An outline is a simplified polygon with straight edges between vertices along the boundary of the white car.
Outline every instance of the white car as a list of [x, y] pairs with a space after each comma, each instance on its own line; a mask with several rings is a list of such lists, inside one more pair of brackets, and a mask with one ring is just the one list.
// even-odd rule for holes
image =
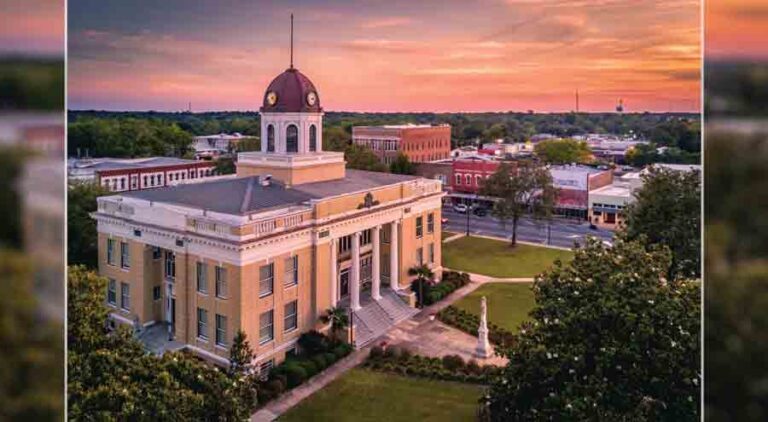
[[453, 210], [456, 212], [461, 213], [463, 214], [468, 212], [469, 208], [467, 205], [463, 204], [456, 204], [453, 206]]

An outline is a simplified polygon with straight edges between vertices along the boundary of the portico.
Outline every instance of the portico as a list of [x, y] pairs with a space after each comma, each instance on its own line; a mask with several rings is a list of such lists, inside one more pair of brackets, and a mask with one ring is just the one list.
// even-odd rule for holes
[[[382, 300], [382, 281], [384, 278], [394, 292], [400, 291], [398, 271], [390, 271], [398, 268], [400, 246], [398, 233], [400, 226], [398, 220], [383, 224], [377, 224], [372, 227], [351, 233], [331, 240], [331, 252], [330, 269], [331, 279], [336, 281], [331, 283], [331, 290], [332, 306], [336, 306], [340, 303], [344, 306], [348, 306], [355, 311], [361, 309], [361, 295], [369, 289], [371, 299], [375, 301]], [[390, 259], [382, 265], [382, 255]], [[381, 235], [386, 230], [386, 235]]]

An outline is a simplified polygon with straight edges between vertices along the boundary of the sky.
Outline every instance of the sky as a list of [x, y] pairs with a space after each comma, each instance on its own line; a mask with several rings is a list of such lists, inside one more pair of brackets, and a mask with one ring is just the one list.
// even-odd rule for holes
[[744, 59], [768, 61], [768, 2], [764, 0], [711, 0], [706, 2], [705, 11], [705, 25], [706, 29], [705, 52], [708, 58], [719, 59]]
[[63, 56], [65, 50], [64, 35], [65, 22], [64, 18], [65, 0], [0, 0], [0, 55], [16, 55], [21, 54], [35, 56], [58, 57]]
[[224, 110], [258, 110], [268, 83], [289, 66], [289, 15], [295, 13], [295, 66], [314, 82], [325, 111], [432, 111], [439, 112], [516, 111], [557, 112], [574, 110], [577, 89], [581, 111], [612, 111], [621, 98], [627, 111], [699, 111], [700, 101], [701, 10], [699, 0], [481, 0], [297, 1], [271, 2], [248, 0], [166, 1], [71, 0], [68, 7], [69, 109], [146, 110], [176, 111], [186, 109], [191, 101], [193, 111]]

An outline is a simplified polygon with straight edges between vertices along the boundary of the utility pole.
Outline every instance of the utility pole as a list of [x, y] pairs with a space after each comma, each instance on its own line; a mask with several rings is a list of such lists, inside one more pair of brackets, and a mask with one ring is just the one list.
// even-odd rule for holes
[[576, 113], [579, 113], [579, 93], [577, 88], [575, 95], [576, 105]]

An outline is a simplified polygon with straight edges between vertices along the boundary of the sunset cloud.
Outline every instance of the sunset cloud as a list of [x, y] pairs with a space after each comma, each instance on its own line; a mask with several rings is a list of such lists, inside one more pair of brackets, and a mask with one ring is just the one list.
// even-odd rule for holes
[[579, 89], [583, 110], [611, 111], [620, 97], [631, 111], [698, 110], [700, 81], [696, 74], [700, 61], [699, 6], [682, 7], [685, 1], [618, 2], [602, 0], [603, 9], [592, 3], [568, 7], [564, 2], [488, 2], [480, 6], [463, 2], [395, 2], [386, 6], [382, 3], [314, 3], [292, 10], [266, 2], [233, 11], [202, 2], [192, 5], [176, 0], [152, 8], [146, 0], [129, 7], [120, 2], [107, 5], [91, 0], [76, 0], [70, 3], [69, 74], [70, 107], [84, 108], [179, 110], [191, 101], [195, 110], [257, 110], [266, 85], [288, 65], [288, 15], [294, 11], [296, 24], [294, 62], [318, 86], [325, 110], [392, 111], [478, 111], [509, 110], [566, 111], [572, 109], [574, 92]]

